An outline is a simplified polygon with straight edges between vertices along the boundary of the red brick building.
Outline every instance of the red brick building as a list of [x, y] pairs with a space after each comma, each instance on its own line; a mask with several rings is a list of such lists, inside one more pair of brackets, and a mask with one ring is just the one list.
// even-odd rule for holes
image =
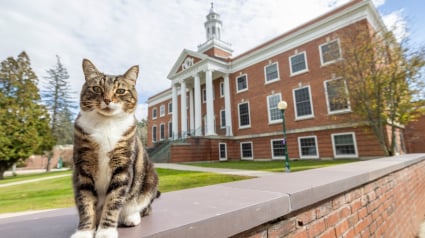
[[233, 58], [230, 44], [221, 40], [222, 23], [219, 15], [212, 7], [205, 23], [207, 39], [196, 51], [184, 49], [171, 69], [168, 78], [172, 83], [172, 87], [148, 99], [149, 111], [148, 147], [152, 147], [159, 141], [174, 140], [167, 154], [172, 162], [186, 161], [243, 159], [283, 159], [285, 154], [282, 125], [282, 113], [276, 106], [281, 101], [286, 101], [288, 106], [284, 113], [287, 132], [288, 153], [291, 159], [364, 158], [382, 156], [384, 153], [370, 128], [353, 122], [349, 98], [337, 101], [339, 90], [346, 88], [345, 80], [324, 70], [330, 65], [343, 57], [339, 36], [345, 31], [358, 24], [367, 25], [371, 30], [383, 27], [381, 18], [370, 1], [362, 0], [354, 0], [313, 20]]

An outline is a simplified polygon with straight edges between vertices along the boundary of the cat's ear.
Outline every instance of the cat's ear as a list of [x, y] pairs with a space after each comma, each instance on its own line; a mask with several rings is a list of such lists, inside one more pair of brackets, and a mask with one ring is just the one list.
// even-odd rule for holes
[[83, 70], [85, 77], [86, 81], [94, 78], [99, 76], [99, 74], [102, 74], [99, 71], [90, 60], [86, 59], [83, 59], [82, 64]]
[[138, 75], [139, 71], [139, 67], [140, 66], [137, 65], [133, 66], [129, 69], [128, 70], [124, 75], [124, 77], [128, 82], [134, 86], [136, 83], [136, 82]]

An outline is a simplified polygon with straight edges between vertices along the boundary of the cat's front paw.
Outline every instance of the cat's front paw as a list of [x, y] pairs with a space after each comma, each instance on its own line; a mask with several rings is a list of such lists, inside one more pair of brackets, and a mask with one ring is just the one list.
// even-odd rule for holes
[[94, 230], [79, 230], [75, 232], [70, 238], [93, 238], [94, 232]]
[[129, 227], [132, 227], [137, 225], [140, 224], [141, 220], [141, 217], [139, 213], [133, 213], [133, 214], [128, 216], [123, 220], [122, 225]]
[[111, 228], [101, 229], [101, 228], [97, 230], [95, 238], [118, 238], [118, 233], [116, 228]]

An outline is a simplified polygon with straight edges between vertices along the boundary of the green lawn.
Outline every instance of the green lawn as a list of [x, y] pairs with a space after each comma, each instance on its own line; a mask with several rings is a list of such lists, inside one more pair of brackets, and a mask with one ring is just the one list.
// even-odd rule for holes
[[[280, 161], [273, 160], [275, 161], [224, 161], [220, 162], [184, 163], [187, 165], [191, 165], [204, 167], [219, 168], [241, 169], [244, 170], [258, 170], [274, 172], [281, 172], [285, 171], [285, 161], [279, 160]], [[346, 159], [342, 160], [338, 159], [339, 160], [295, 160], [289, 162], [292, 172], [330, 166], [347, 163], [358, 162], [358, 159]]]
[[[0, 213], [5, 213], [32, 210], [36, 210], [58, 208], [69, 207], [74, 206], [72, 186], [70, 176], [64, 177], [6, 187], [0, 187]], [[160, 179], [160, 183], [159, 187], [161, 192], [165, 192], [209, 185], [251, 178], [249, 177], [217, 174], [200, 172], [171, 170], [157, 168]], [[34, 175], [30, 176], [30, 179], [47, 176], [44, 173], [38, 176]], [[28, 176], [25, 176], [22, 180], [28, 179]], [[50, 173], [50, 176], [57, 174]], [[64, 173], [72, 173], [69, 171]], [[12, 183], [12, 180], [7, 181]], [[20, 176], [14, 177], [19, 178]]]
[[26, 174], [14, 176], [7, 176], [2, 180], [0, 180], [0, 184], [4, 184], [13, 182], [17, 182], [26, 180], [39, 178], [48, 177], [65, 174], [70, 174], [70, 171], [53, 171], [55, 172], [42, 173]]

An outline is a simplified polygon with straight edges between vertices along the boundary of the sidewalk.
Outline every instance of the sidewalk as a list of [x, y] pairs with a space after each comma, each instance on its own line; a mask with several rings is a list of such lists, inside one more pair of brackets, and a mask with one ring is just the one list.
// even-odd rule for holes
[[179, 170], [194, 171], [207, 172], [223, 174], [234, 175], [246, 176], [261, 177], [272, 175], [274, 175], [277, 173], [264, 171], [248, 170], [231, 169], [219, 168], [210, 168], [197, 166], [187, 165], [172, 163], [155, 163], [155, 167], [157, 168], [172, 169]]

